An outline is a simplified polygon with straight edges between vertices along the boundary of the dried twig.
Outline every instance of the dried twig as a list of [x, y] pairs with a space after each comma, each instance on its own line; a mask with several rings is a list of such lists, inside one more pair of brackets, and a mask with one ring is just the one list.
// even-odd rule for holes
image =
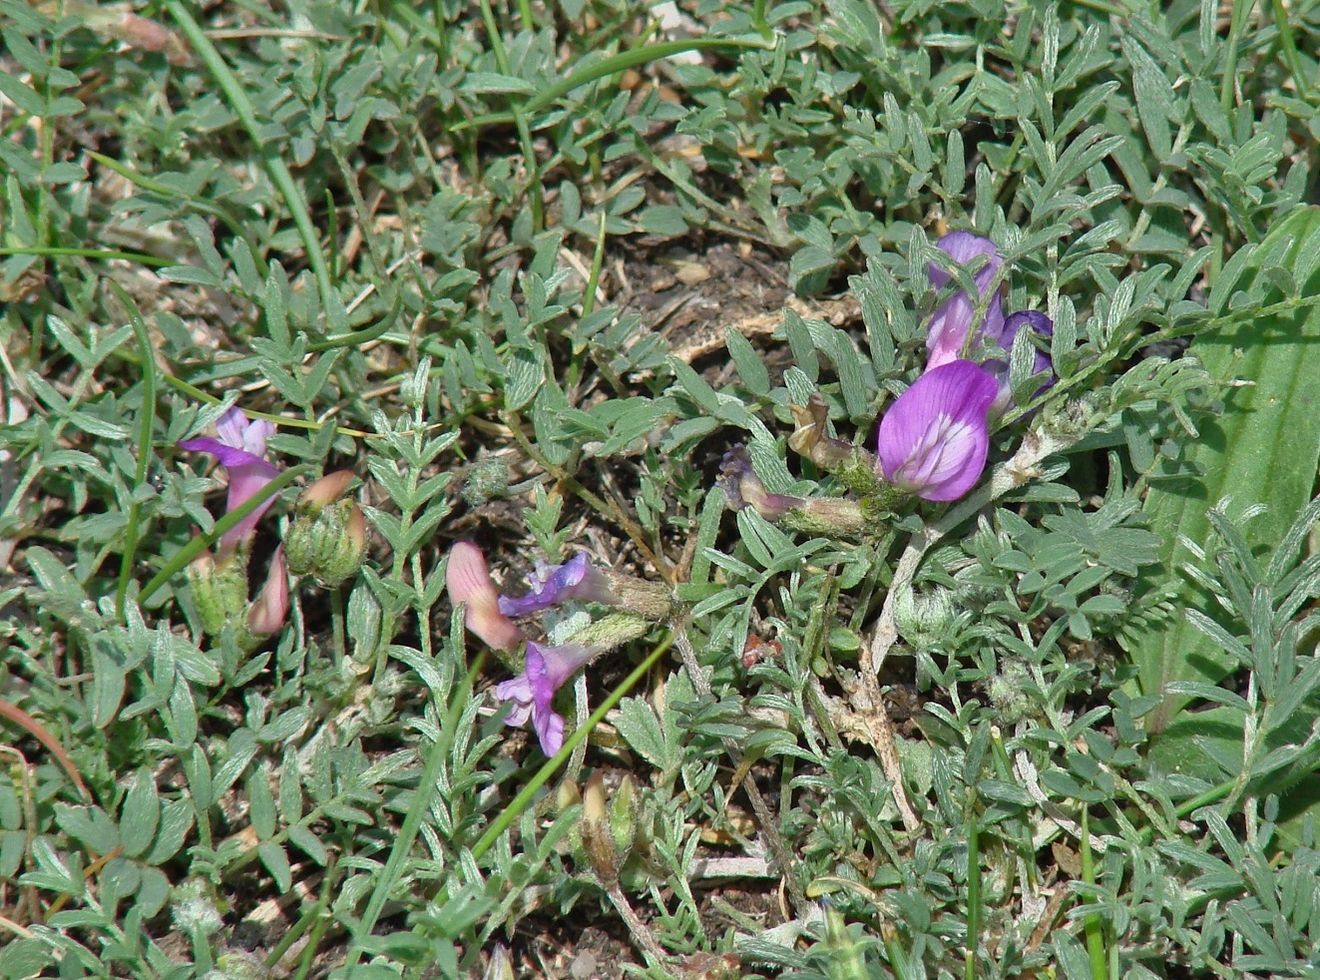
[[898, 599], [911, 589], [917, 569], [928, 550], [946, 534], [969, 519], [980, 509], [1040, 474], [1039, 465], [1045, 458], [1070, 446], [1081, 437], [1081, 433], [1030, 432], [1026, 435], [1017, 453], [995, 469], [990, 480], [984, 487], [947, 513], [944, 518], [912, 535], [899, 559], [871, 640], [863, 650], [859, 666], [863, 704], [858, 706], [872, 717], [872, 739], [905, 825], [910, 832], [920, 824], [908, 801], [902, 783], [902, 773], [894, 742], [892, 724], [884, 707], [878, 676], [888, 654], [898, 640], [895, 615]]
[[90, 801], [91, 796], [73, 761], [56, 737], [27, 712], [0, 699], [0, 717], [21, 727], [35, 738], [51, 753], [73, 782], [84, 800]]

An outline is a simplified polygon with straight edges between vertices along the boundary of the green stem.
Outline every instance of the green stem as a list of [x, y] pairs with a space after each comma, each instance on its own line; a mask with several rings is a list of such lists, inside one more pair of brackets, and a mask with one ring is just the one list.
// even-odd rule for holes
[[143, 587], [138, 597], [138, 603], [145, 603], [150, 596], [229, 530], [268, 499], [312, 469], [311, 464], [299, 464], [284, 471], [249, 499], [216, 522], [210, 534], [196, 536], [171, 556], [162, 569]]
[[[201, 197], [194, 196], [142, 174], [122, 162], [88, 149], [87, 155], [102, 165], [118, 174], [136, 186], [170, 200], [183, 200], [193, 208], [216, 217], [236, 236], [246, 243], [255, 261], [262, 263], [262, 252], [257, 242], [227, 208]], [[260, 268], [263, 278], [267, 273], [266, 268]], [[174, 264], [166, 260], [162, 264]]]
[[322, 340], [309, 343], [307, 348], [310, 353], [318, 353], [333, 349], [351, 346], [358, 347], [381, 337], [393, 327], [402, 309], [403, 301], [402, 290], [395, 286], [392, 291], [393, 295], [390, 310], [375, 323], [361, 329], [328, 337]]
[[[689, 51], [708, 49], [767, 49], [772, 46], [762, 41], [744, 38], [694, 38], [659, 43], [625, 51], [578, 69], [540, 93], [531, 97], [519, 107], [519, 112], [529, 116], [545, 108], [575, 89], [631, 68]], [[483, 115], [455, 123], [448, 131], [452, 132], [487, 125], [515, 122], [515, 114], [510, 111]]]
[[289, 210], [300, 237], [317, 282], [323, 311], [332, 329], [340, 329], [345, 313], [334, 289], [327, 263], [303, 197], [277, 147], [263, 137], [254, 108], [238, 79], [181, 0], [163, 0], [163, 4], [217, 83], [257, 149], [263, 164]]
[[[156, 365], [148, 329], [138, 309], [126, 292], [114, 280], [109, 280], [111, 288], [127, 312], [142, 357], [142, 400], [134, 487], [141, 487], [146, 483], [152, 448], [152, 436], [157, 406]], [[116, 618], [123, 621], [125, 602], [139, 537], [140, 504], [135, 498], [129, 507], [116, 591]]]
[[474, 845], [471, 852], [474, 860], [479, 860], [514, 821], [531, 803], [540, 789], [569, 757], [578, 743], [586, 738], [591, 730], [602, 721], [607, 713], [637, 684], [668, 649], [671, 641], [666, 641], [658, 646], [609, 694], [588, 719], [587, 724], [576, 729], [567, 737], [559, 752], [546, 762], [491, 824]]
[[306, 946], [300, 959], [299, 968], [293, 980], [306, 980], [312, 969], [320, 942], [328, 928], [331, 917], [325, 914], [330, 905], [337, 877], [335, 873], [336, 867], [332, 858], [323, 880], [322, 887], [316, 906], [312, 911], [314, 918], [314, 925]]
[[25, 246], [21, 247], [0, 247], [0, 257], [19, 255], [25, 255], [59, 257], [80, 257], [107, 260], [123, 260], [156, 267], [163, 267], [175, 264], [173, 260], [164, 259], [145, 254], [125, 251], [78, 247], [40, 246]]
[[1299, 95], [1306, 97], [1312, 81], [1304, 69], [1297, 48], [1286, 8], [1281, 0], [1271, 0], [1273, 17], [1279, 36], [1282, 53]]
[[[475, 679], [485, 659], [483, 651], [476, 658], [453, 695], [435, 741], [431, 746], [419, 778], [415, 795], [392, 846], [386, 864], [377, 881], [357, 929], [358, 940], [371, 935], [410, 850], [437, 789], [440, 770], [449, 753], [459, 718], [465, 708]], [[345, 966], [349, 969], [356, 965], [360, 952], [360, 941], [350, 943]]]
[[598, 235], [582, 305], [582, 315], [584, 319], [591, 315], [595, 307], [596, 293], [603, 264], [603, 260], [607, 235], [607, 216], [603, 209], [599, 217]]
[[[1092, 980], [1106, 980], [1106, 957], [1102, 922], [1096, 913], [1089, 913], [1085, 916], [1084, 927], [1091, 969]], [[1080, 837], [1081, 863], [1082, 880], [1091, 885], [1095, 885], [1095, 871], [1089, 831], [1089, 807], [1084, 805], [1081, 814], [1081, 833]]]
[[966, 830], [968, 857], [967, 899], [968, 905], [967, 928], [967, 946], [965, 951], [964, 968], [964, 980], [976, 980], [976, 957], [980, 941], [983, 899], [979, 847], [979, 825], [969, 798]]
[[[281, 427], [296, 428], [312, 431], [320, 431], [328, 423], [296, 418], [248, 409], [243, 409], [248, 418], [269, 420]], [[222, 399], [176, 376], [166, 373], [159, 377], [166, 385], [198, 402], [206, 404], [219, 404]], [[112, 356], [144, 369], [142, 357], [120, 350], [111, 351]], [[336, 433], [357, 438], [368, 438], [372, 433], [361, 430], [336, 426]]]
[[[533, 233], [540, 231], [543, 226], [543, 192], [535, 149], [526, 117], [526, 110], [516, 106], [512, 111], [513, 120], [518, 133], [527, 171], [527, 182], [530, 195], [532, 226]], [[492, 50], [501, 73], [512, 76], [511, 65], [489, 0], [480, 0], [480, 9]]]
[[1231, 17], [1221, 85], [1221, 107], [1225, 114], [1230, 114], [1233, 107], [1233, 84], [1236, 78], [1236, 70], [1241, 34], [1247, 18], [1254, 6], [1255, 0], [1233, 0]]

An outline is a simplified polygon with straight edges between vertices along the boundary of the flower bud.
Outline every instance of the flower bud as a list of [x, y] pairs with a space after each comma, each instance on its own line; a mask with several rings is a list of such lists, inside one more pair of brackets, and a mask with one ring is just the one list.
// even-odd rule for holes
[[604, 783], [600, 773], [594, 773], [583, 790], [583, 812], [581, 826], [583, 844], [595, 874], [603, 886], [610, 887], [617, 881], [621, 862], [611, 831], [605, 796]]
[[654, 628], [654, 622], [630, 612], [615, 612], [602, 617], [573, 632], [570, 638], [572, 643], [602, 651], [614, 649], [626, 643], [644, 636]]
[[[767, 520], [797, 531], [823, 536], [855, 538], [870, 530], [878, 530], [887, 512], [888, 500], [869, 496], [864, 503], [845, 498], [804, 498], [774, 493], [767, 490], [752, 468], [750, 457], [745, 447], [738, 446], [726, 453], [721, 463], [720, 486], [730, 507], [735, 510], [750, 508]], [[869, 473], [868, 464], [863, 460], [856, 465]]]
[[828, 407], [822, 397], [817, 393], [812, 395], [806, 407], [790, 405], [796, 427], [788, 439], [789, 447], [800, 455], [810, 459], [825, 471], [833, 473], [850, 491], [868, 496], [883, 492], [884, 482], [877, 477], [875, 456], [861, 448], [839, 439], [827, 435]]
[[[573, 807], [582, 804], [582, 794], [576, 782], [565, 777], [556, 788], [552, 812], [556, 817], [561, 816]], [[559, 848], [561, 854], [565, 851], [570, 854], [576, 866], [580, 868], [586, 866], [588, 861], [583, 842], [580, 823], [570, 824], [567, 836], [567, 848]]]
[[582, 802], [582, 795], [575, 781], [566, 778], [560, 782], [556, 788], [554, 807], [554, 811], [557, 815], [562, 814], [572, 807]]
[[248, 587], [245, 558], [234, 552], [218, 561], [209, 551], [204, 551], [188, 566], [187, 574], [203, 631], [210, 636], [218, 636], [227, 625], [238, 628], [245, 624], [248, 604]]
[[1011, 661], [1001, 662], [999, 672], [991, 677], [987, 685], [987, 695], [996, 712], [996, 716], [1006, 725], [1013, 725], [1029, 714], [1032, 706], [1032, 697], [1030, 691], [1033, 684], [1027, 669], [1021, 664]]
[[730, 508], [736, 510], [750, 507], [766, 519], [773, 522], [780, 520], [790, 512], [804, 503], [802, 498], [769, 492], [753, 469], [750, 456], [744, 446], [739, 445], [727, 452], [721, 461], [718, 485], [723, 492]]
[[484, 457], [473, 462], [468, 468], [461, 494], [467, 504], [474, 507], [485, 503], [492, 499], [507, 496], [509, 484], [508, 467], [502, 459], [491, 457]]
[[630, 774], [625, 774], [609, 805], [609, 828], [620, 866], [625, 863], [633, 849], [636, 837], [638, 811], [640, 803], [635, 781]]
[[283, 626], [289, 610], [289, 594], [286, 563], [283, 544], [276, 549], [272, 559], [266, 582], [261, 593], [248, 610], [247, 631], [255, 638], [275, 633]]
[[465, 604], [465, 626], [495, 650], [511, 650], [523, 641], [523, 636], [514, 624], [499, 608], [499, 592], [491, 577], [484, 556], [474, 543], [459, 540], [452, 547], [446, 569], [446, 587], [452, 604]]
[[601, 574], [608, 583], [610, 591], [616, 598], [614, 604], [649, 620], [658, 621], [666, 620], [674, 614], [676, 605], [672, 590], [664, 584], [616, 572], [611, 569], [602, 569]]
[[366, 529], [364, 516], [355, 501], [341, 498], [354, 477], [352, 471], [344, 470], [325, 476], [307, 488], [299, 499], [294, 519], [285, 537], [284, 544], [289, 570], [298, 575], [312, 574], [324, 585], [334, 587], [355, 575], [362, 563], [366, 545]]
[[215, 969], [206, 974], [208, 980], [267, 980], [272, 976], [261, 958], [241, 949], [221, 953], [216, 958]]
[[307, 487], [300, 496], [297, 507], [301, 511], [306, 510], [314, 516], [324, 507], [339, 500], [344, 494], [355, 477], [351, 470], [341, 470], [324, 476]]

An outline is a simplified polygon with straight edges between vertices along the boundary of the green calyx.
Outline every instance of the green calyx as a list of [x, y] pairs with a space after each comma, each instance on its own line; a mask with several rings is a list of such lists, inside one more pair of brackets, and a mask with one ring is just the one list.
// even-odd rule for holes
[[207, 635], [218, 636], [227, 625], [240, 632], [245, 627], [248, 607], [247, 555], [237, 552], [217, 560], [207, 553], [188, 566], [187, 573], [203, 630]]
[[354, 576], [362, 564], [365, 551], [365, 526], [360, 508], [352, 499], [344, 499], [316, 509], [301, 507], [284, 539], [285, 553], [290, 571], [297, 575], [313, 574], [323, 585], [334, 587]]

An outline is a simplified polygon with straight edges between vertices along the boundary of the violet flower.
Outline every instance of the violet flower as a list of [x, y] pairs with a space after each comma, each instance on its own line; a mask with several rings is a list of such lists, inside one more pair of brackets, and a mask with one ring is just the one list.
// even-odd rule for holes
[[530, 718], [545, 756], [555, 755], [563, 745], [565, 720], [551, 708], [553, 700], [559, 688], [593, 657], [594, 652], [591, 648], [579, 645], [551, 646], [529, 641], [526, 646], [525, 669], [521, 675], [496, 685], [495, 695], [498, 700], [510, 702], [513, 706], [505, 721], [510, 726], [519, 727]]
[[[1009, 315], [1005, 320], [1001, 345], [1005, 352], [1011, 352], [1016, 336], [1024, 327], [1039, 337], [1047, 339], [1053, 335], [1053, 321], [1045, 314], [1035, 310], [1017, 312]], [[1008, 358], [994, 358], [983, 363], [983, 367], [994, 373], [999, 385], [999, 391], [991, 409], [991, 416], [998, 416], [1011, 405], [1012, 395], [1009, 385], [1010, 364]], [[1055, 380], [1052, 373], [1052, 362], [1048, 354], [1036, 346], [1031, 375], [1047, 374], [1051, 376], [1035, 391], [1037, 396], [1053, 385]]]
[[[259, 492], [279, 473], [277, 467], [265, 458], [267, 438], [275, 432], [275, 425], [265, 420], [250, 421], [240, 409], [232, 406], [217, 422], [218, 438], [202, 437], [182, 441], [178, 444], [181, 449], [214, 455], [226, 470], [229, 485], [225, 513], [230, 513]], [[259, 519], [274, 502], [273, 495], [223, 535], [221, 541], [221, 553], [232, 552], [252, 534]]]
[[619, 599], [611, 589], [609, 579], [592, 565], [587, 555], [579, 553], [566, 563], [555, 565], [537, 561], [534, 574], [527, 578], [532, 591], [521, 597], [499, 596], [498, 603], [499, 611], [509, 617], [526, 616], [568, 601], [592, 601], [611, 605], [618, 604]]
[[[963, 356], [977, 302], [960, 288], [937, 309], [928, 327], [927, 346], [929, 353], [927, 371], [939, 367]], [[956, 231], [945, 235], [937, 242], [937, 247], [961, 266], [968, 266], [979, 256], [987, 257], [972, 276], [980, 297], [984, 297], [989, 286], [1002, 264], [1002, 259], [991, 240], [963, 231]], [[1005, 326], [999, 290], [988, 303], [978, 334], [983, 339], [1000, 345]], [[948, 272], [932, 262], [927, 269], [932, 283], [938, 290], [944, 288], [950, 280]]]
[[881, 472], [887, 481], [927, 500], [941, 502], [958, 499], [974, 486], [984, 470], [989, 446], [988, 414], [1000, 388], [994, 374], [967, 360], [955, 360], [924, 372], [890, 407], [879, 424], [878, 453]]
[[446, 569], [446, 586], [451, 602], [465, 604], [465, 626], [493, 649], [503, 650], [515, 648], [523, 638], [521, 632], [501, 610], [499, 592], [491, 578], [483, 554], [474, 543], [459, 540], [451, 549]]

